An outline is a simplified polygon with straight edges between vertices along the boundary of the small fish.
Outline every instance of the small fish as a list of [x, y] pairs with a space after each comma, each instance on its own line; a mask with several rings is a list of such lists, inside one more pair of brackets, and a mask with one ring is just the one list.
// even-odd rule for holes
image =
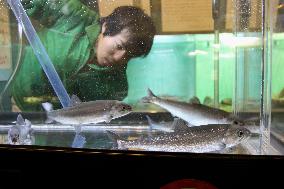
[[64, 124], [78, 125], [87, 124], [93, 124], [103, 122], [109, 123], [113, 119], [124, 116], [128, 114], [132, 111], [132, 107], [126, 103], [116, 100], [98, 100], [94, 101], [82, 102], [76, 95], [72, 95], [71, 100], [70, 106], [57, 110], [53, 110], [53, 105], [47, 102], [41, 104], [47, 113], [47, 118], [46, 123], [50, 123], [54, 121]]
[[35, 140], [34, 136], [34, 132], [32, 128], [31, 127], [31, 122], [28, 120], [23, 118], [21, 114], [18, 114], [16, 124], [9, 129], [8, 133], [7, 144], [20, 145], [30, 145], [34, 144]]
[[76, 133], [73, 141], [71, 147], [74, 148], [81, 148], [85, 145], [86, 141], [85, 135], [84, 137], [81, 133], [81, 126], [77, 126], [79, 127], [75, 127], [75, 129]]
[[131, 141], [125, 140], [123, 139], [115, 133], [110, 131], [106, 131], [108, 136], [114, 143], [114, 148], [123, 150], [127, 149], [129, 150], [136, 149], [150, 151], [156, 151], [179, 152], [189, 152], [196, 153], [215, 152], [222, 151], [227, 148], [230, 148], [236, 145], [245, 141], [249, 138], [251, 134], [249, 130], [240, 126], [225, 124], [221, 125], [219, 124], [207, 125], [196, 127], [190, 127], [186, 126], [187, 123], [180, 119], [180, 124], [177, 125], [176, 131], [172, 133], [162, 134], [154, 137], [150, 139], [147, 137], [142, 137], [139, 139]]
[[153, 94], [153, 93], [149, 88], [148, 91], [148, 96], [142, 98], [142, 102], [145, 103], [152, 103], [157, 105], [165, 109], [170, 112], [173, 116], [176, 116], [186, 121], [192, 126], [197, 126], [211, 124], [233, 124], [231, 123], [242, 125], [244, 124], [243, 121], [236, 117], [231, 114], [231, 113], [218, 109], [201, 104], [195, 99], [189, 103], [172, 100], [164, 99], [160, 98]]

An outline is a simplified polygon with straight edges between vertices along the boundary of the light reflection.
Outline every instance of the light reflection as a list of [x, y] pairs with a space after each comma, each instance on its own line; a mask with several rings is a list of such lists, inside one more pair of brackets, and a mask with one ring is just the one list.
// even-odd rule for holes
[[233, 36], [222, 36], [220, 40], [222, 45], [225, 45], [231, 47], [257, 47], [261, 46], [262, 42], [260, 38], [258, 37], [247, 37], [237, 36], [239, 37]]

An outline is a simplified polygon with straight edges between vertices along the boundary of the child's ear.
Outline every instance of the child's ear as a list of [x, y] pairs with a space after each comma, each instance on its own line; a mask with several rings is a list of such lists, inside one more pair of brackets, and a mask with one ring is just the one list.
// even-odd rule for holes
[[106, 22], [104, 22], [102, 26], [101, 34], [102, 32], [102, 34], [105, 33], [106, 27]]

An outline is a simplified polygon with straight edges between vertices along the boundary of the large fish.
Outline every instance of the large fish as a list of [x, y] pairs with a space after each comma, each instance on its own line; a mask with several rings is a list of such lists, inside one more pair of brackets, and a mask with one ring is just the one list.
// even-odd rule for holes
[[34, 132], [32, 128], [31, 127], [31, 122], [28, 120], [23, 118], [21, 114], [18, 114], [17, 118], [16, 125], [12, 126], [8, 131], [7, 143], [9, 144], [18, 145], [30, 145], [34, 144], [35, 140], [34, 136]]
[[[183, 119], [179, 118], [174, 118], [174, 120], [173, 121], [163, 122], [159, 122], [153, 121], [147, 114], [146, 117], [148, 121], [149, 127], [149, 131], [156, 130], [164, 132], [174, 132], [175, 130], [176, 125]], [[260, 130], [259, 126], [257, 126], [252, 124], [248, 124], [242, 125], [244, 124], [240, 124], [232, 123], [241, 126], [247, 129], [252, 133], [255, 135], [253, 136], [258, 136], [259, 133], [260, 135]], [[185, 124], [189, 127], [193, 126], [189, 124], [189, 123]], [[148, 134], [151, 136], [151, 133]]]
[[196, 127], [188, 127], [186, 122], [180, 119], [178, 120], [181, 122], [176, 125], [176, 131], [171, 133], [162, 134], [151, 138], [147, 137], [142, 137], [138, 139], [134, 140], [125, 140], [113, 132], [107, 131], [108, 136], [114, 143], [115, 149], [126, 149], [130, 150], [134, 149], [136, 150], [157, 151], [180, 152], [205, 153], [203, 152], [216, 152], [224, 150], [224, 149], [233, 147], [245, 141], [249, 138], [251, 134], [249, 130], [240, 126], [234, 125], [225, 124], [221, 125], [220, 124], [216, 125], [207, 125]]
[[85, 124], [93, 124], [103, 122], [109, 123], [112, 120], [124, 116], [128, 114], [132, 111], [132, 107], [126, 103], [116, 100], [98, 100], [94, 101], [82, 102], [80, 100], [77, 96], [73, 95], [72, 94], [70, 106], [57, 110], [53, 110], [52, 104], [47, 102], [42, 104], [47, 113], [47, 119], [46, 123], [51, 123], [49, 122], [55, 121], [64, 124], [78, 125]]
[[164, 99], [158, 97], [158, 96], [154, 95], [152, 91], [148, 88], [148, 96], [142, 98], [141, 101], [144, 103], [152, 103], [157, 105], [165, 109], [170, 112], [173, 116], [176, 116], [186, 121], [192, 126], [197, 126], [211, 124], [233, 124], [231, 123], [242, 125], [244, 124], [244, 122], [235, 116], [228, 112], [201, 104], [199, 102], [195, 102], [193, 101], [189, 103], [172, 100]]

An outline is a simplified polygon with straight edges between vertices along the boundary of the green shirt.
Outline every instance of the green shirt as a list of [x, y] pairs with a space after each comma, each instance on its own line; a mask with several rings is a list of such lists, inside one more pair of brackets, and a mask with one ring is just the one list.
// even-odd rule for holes
[[[91, 10], [78, 0], [56, 0], [52, 1], [42, 0], [24, 0], [22, 3], [30, 18], [34, 18], [41, 25], [37, 28], [37, 33], [46, 49], [47, 52], [69, 95], [75, 94], [83, 101], [87, 101], [99, 99], [111, 99], [122, 100], [127, 94], [127, 85], [126, 68], [119, 69], [106, 68], [102, 68], [95, 65], [86, 64], [88, 60], [93, 59], [95, 53], [94, 44], [100, 32], [100, 26], [98, 22], [99, 17], [97, 12]], [[18, 107], [24, 111], [37, 111], [42, 110], [41, 103], [46, 101], [50, 101], [54, 103], [55, 107], [61, 107], [53, 89], [33, 52], [33, 50], [28, 44], [24, 47], [22, 61], [18, 73], [16, 74], [12, 89], [12, 95]]]

